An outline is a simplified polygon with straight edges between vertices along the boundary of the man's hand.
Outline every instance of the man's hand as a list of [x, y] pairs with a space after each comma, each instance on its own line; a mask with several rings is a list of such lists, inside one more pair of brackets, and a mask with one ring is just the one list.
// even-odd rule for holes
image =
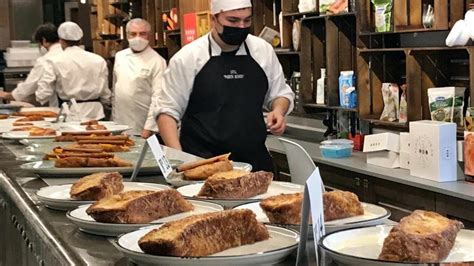
[[284, 115], [280, 112], [276, 110], [269, 113], [268, 112], [267, 119], [267, 126], [271, 133], [275, 135], [281, 135], [285, 132], [286, 126], [286, 120]]
[[153, 135], [153, 132], [149, 130], [143, 129], [142, 134], [141, 132], [141, 137], [145, 139], [146, 139]]
[[14, 100], [11, 93], [6, 92], [2, 91], [0, 91], [0, 99], [3, 99], [9, 101]]

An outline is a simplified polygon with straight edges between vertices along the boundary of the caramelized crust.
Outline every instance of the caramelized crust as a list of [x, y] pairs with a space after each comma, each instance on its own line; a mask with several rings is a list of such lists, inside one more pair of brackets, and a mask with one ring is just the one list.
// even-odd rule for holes
[[70, 168], [91, 167], [130, 167], [134, 165], [126, 160], [121, 159], [117, 157], [111, 158], [92, 158], [87, 156], [85, 157], [74, 157], [58, 158], [55, 162], [55, 167], [60, 168]]
[[157, 255], [182, 256], [205, 256], [219, 252], [230, 248], [253, 243], [265, 240], [269, 238], [269, 234], [267, 228], [262, 224], [257, 221], [254, 213], [247, 209], [238, 210], [234, 209], [225, 211], [196, 215], [185, 218], [181, 220], [168, 223], [159, 228], [153, 230], [141, 238], [138, 243], [140, 247], [145, 253]]
[[303, 200], [303, 193], [295, 193], [293, 194], [283, 194], [275, 196], [270, 197], [265, 199], [260, 202], [260, 206], [265, 213], [269, 219], [270, 223], [279, 224], [301, 224], [301, 207]]
[[192, 211], [194, 208], [192, 204], [184, 199], [179, 192], [173, 189], [158, 191], [131, 191], [125, 192], [105, 198], [95, 203], [88, 208], [86, 212], [99, 222], [110, 223], [130, 223], [134, 224], [141, 223], [147, 223], [157, 219], [188, 211]]
[[71, 198], [78, 200], [82, 200], [95, 201], [118, 193], [123, 190], [122, 175], [117, 172], [113, 172], [111, 173], [97, 173], [81, 178], [77, 182], [73, 184], [70, 190], [70, 194]]
[[225, 160], [203, 165], [184, 171], [184, 179], [187, 180], [205, 180], [210, 176], [215, 174], [221, 172], [231, 171], [233, 169], [233, 165], [232, 164], [229, 160], [225, 159]]
[[177, 169], [178, 172], [182, 172], [185, 171], [204, 165], [209, 164], [220, 161], [227, 160], [230, 155], [230, 153], [226, 154], [225, 154], [217, 156], [207, 159], [200, 160], [180, 165]]
[[362, 205], [359, 200], [356, 194], [350, 192], [344, 191], [332, 191], [330, 192], [324, 192], [323, 197], [324, 215], [325, 221], [329, 221], [351, 217], [365, 214], [364, 213], [364, 210]]
[[383, 246], [379, 259], [388, 261], [405, 262], [438, 263], [445, 259], [449, 254], [455, 242], [458, 231], [464, 227], [461, 222], [444, 217], [437, 213], [428, 211], [416, 210], [410, 215], [401, 219], [400, 223], [393, 227], [390, 233], [385, 240]]
[[11, 115], [16, 116], [39, 116], [53, 118], [57, 117], [57, 113], [50, 111], [29, 111], [27, 112], [16, 112]]
[[273, 178], [273, 173], [261, 171], [253, 173], [249, 173], [242, 171], [229, 171], [227, 172], [217, 173], [208, 178], [199, 191], [198, 196], [203, 197], [207, 197], [219, 199], [243, 199], [266, 193]]

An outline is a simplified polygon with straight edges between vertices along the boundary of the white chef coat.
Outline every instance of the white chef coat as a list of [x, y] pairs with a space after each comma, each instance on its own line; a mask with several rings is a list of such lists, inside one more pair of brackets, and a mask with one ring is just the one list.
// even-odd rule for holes
[[[166, 113], [178, 121], [182, 118], [186, 110], [194, 82], [195, 77], [209, 60], [209, 33], [182, 48], [170, 61], [168, 68], [164, 73], [163, 84], [163, 88], [159, 94], [156, 108], [154, 113], [155, 119], [162, 113]], [[269, 88], [263, 103], [263, 109], [271, 110], [273, 101], [277, 98], [282, 97], [287, 98], [290, 102], [289, 113], [294, 109], [294, 94], [290, 87], [286, 84], [284, 74], [280, 63], [272, 46], [262, 39], [253, 35], [249, 35], [246, 40], [247, 45], [253, 59], [258, 63], [265, 73], [268, 79]], [[221, 47], [216, 43], [211, 35], [212, 56], [217, 56], [221, 54]], [[241, 46], [235, 55], [246, 55], [245, 46]]]
[[98, 55], [86, 51], [77, 46], [67, 47], [62, 53], [46, 60], [43, 76], [38, 83], [38, 89], [36, 92], [36, 97], [37, 101], [43, 104], [51, 99], [56, 91], [59, 98], [65, 100], [75, 99], [77, 101], [100, 100], [100, 102], [89, 102], [79, 103], [79, 114], [82, 120], [98, 120], [105, 117], [103, 108], [101, 102], [105, 104], [110, 104], [111, 93], [108, 87], [108, 71], [106, 61]]
[[[23, 82], [19, 83], [16, 88], [12, 91], [12, 95], [16, 102], [17, 101], [30, 102], [35, 96], [35, 92], [38, 87], [38, 83], [43, 73], [45, 62], [48, 59], [62, 52], [63, 51], [59, 43], [55, 43], [50, 46], [48, 52], [41, 57], [37, 59], [33, 68], [28, 75], [27, 79]], [[49, 107], [58, 107], [58, 101], [57, 97], [52, 97], [49, 103]]]
[[119, 124], [128, 125], [131, 129], [128, 133], [137, 135], [141, 134], [143, 129], [158, 132], [157, 124], [152, 113], [156, 107], [157, 93], [161, 90], [163, 74], [166, 68], [166, 61], [156, 52], [150, 46], [143, 51], [139, 53], [133, 53], [130, 48], [121, 51], [117, 53], [115, 59], [114, 72], [113, 107], [112, 111], [113, 121]]

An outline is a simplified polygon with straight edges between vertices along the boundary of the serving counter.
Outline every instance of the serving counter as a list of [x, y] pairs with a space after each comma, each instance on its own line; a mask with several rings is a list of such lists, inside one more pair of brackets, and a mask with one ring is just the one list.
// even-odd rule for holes
[[[0, 144], [0, 159], [0, 200], [0, 262], [4, 261], [5, 265], [134, 265], [113, 246], [114, 238], [101, 237], [81, 232], [73, 223], [66, 218], [65, 212], [48, 209], [36, 198], [36, 191], [52, 182], [61, 182], [61, 179], [47, 179], [46, 181], [19, 168], [21, 161], [17, 161], [16, 157], [22, 155], [23, 146], [14, 142], [3, 140]], [[160, 176], [140, 176], [138, 182], [164, 183], [164, 179]], [[294, 265], [296, 258], [296, 253], [287, 259], [282, 265]], [[314, 249], [314, 244], [310, 241], [308, 250]], [[63, 183], [72, 181], [63, 178]], [[309, 252], [311, 257], [315, 253]]]

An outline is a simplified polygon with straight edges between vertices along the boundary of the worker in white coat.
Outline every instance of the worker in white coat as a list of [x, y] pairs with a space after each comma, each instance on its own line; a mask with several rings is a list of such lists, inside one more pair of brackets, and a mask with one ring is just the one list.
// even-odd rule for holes
[[[19, 83], [15, 89], [11, 92], [6, 92], [0, 91], [0, 99], [4, 99], [8, 101], [17, 101], [35, 103], [35, 93], [38, 87], [38, 82], [42, 75], [46, 60], [62, 52], [63, 51], [59, 43], [59, 38], [57, 32], [57, 28], [54, 24], [48, 23], [39, 26], [36, 30], [33, 36], [34, 41], [40, 45], [40, 48], [43, 55], [37, 59], [33, 68], [28, 75], [27, 79], [23, 82]], [[58, 107], [58, 102], [57, 97], [53, 97], [49, 102], [49, 106], [54, 107]]]
[[106, 61], [98, 55], [86, 51], [78, 46], [83, 36], [83, 32], [77, 24], [72, 22], [65, 22], [60, 25], [58, 29], [58, 34], [61, 45], [64, 51], [60, 54], [46, 60], [43, 76], [38, 83], [38, 89], [36, 92], [36, 98], [39, 103], [44, 104], [57, 94], [60, 104], [75, 99], [78, 104], [77, 108], [71, 108], [71, 112], [76, 112], [76, 114], [82, 121], [91, 120], [99, 120], [105, 117], [103, 106], [102, 104], [110, 105], [111, 93], [108, 84], [108, 71]]
[[127, 125], [132, 129], [128, 133], [135, 135], [140, 135], [144, 138], [147, 138], [158, 131], [153, 112], [156, 103], [157, 93], [161, 90], [163, 73], [166, 68], [166, 61], [156, 52], [149, 46], [149, 40], [152, 36], [151, 27], [149, 23], [145, 20], [137, 18], [128, 22], [126, 26], [126, 33], [130, 48], [121, 51], [116, 54], [114, 69], [113, 104], [112, 113], [113, 119], [116, 123]]
[[[158, 101], [156, 115], [158, 119], [160, 134], [167, 146], [206, 158], [220, 154], [231, 152], [231, 159], [252, 164], [254, 170], [273, 171], [272, 159], [265, 145], [268, 129], [272, 134], [281, 135], [286, 127], [285, 117], [293, 108], [294, 93], [286, 83], [282, 68], [272, 46], [260, 38], [249, 34], [252, 18], [252, 7], [251, 0], [211, 0], [213, 27], [210, 33], [185, 46], [172, 58], [164, 75], [164, 85]], [[263, 115], [263, 108], [269, 111], [266, 124]], [[178, 133], [178, 124], [181, 123], [180, 133]]]

